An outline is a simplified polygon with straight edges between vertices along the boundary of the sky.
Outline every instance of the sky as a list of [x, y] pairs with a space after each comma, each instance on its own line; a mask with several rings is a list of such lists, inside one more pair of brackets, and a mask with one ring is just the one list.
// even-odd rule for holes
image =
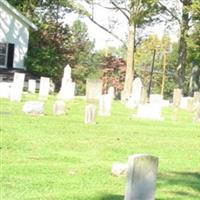
[[[96, 21], [101, 22], [99, 23], [108, 27], [108, 21], [113, 19], [118, 21], [116, 28], [112, 31], [116, 34], [121, 38], [126, 41], [128, 29], [128, 25], [127, 20], [121, 13], [112, 12], [102, 8], [98, 6], [97, 6], [93, 9], [95, 9], [94, 16], [93, 16]], [[95, 40], [95, 49], [101, 49], [105, 48], [109, 46], [113, 46], [116, 47], [121, 45], [121, 42], [116, 39], [108, 33], [107, 33], [89, 20], [90, 19], [84, 18], [80, 18], [81, 20], [87, 24], [89, 36], [91, 40]], [[163, 24], [157, 24], [153, 27], [150, 27], [144, 30], [150, 34], [157, 34], [159, 38], [161, 38], [166, 30], [166, 26], [162, 23]], [[74, 14], [68, 14], [65, 19], [67, 24], [72, 24], [74, 20], [78, 18], [78, 16]], [[172, 41], [177, 41], [177, 28], [175, 28], [175, 29], [171, 31], [171, 30], [167, 32], [170, 32], [170, 36]]]

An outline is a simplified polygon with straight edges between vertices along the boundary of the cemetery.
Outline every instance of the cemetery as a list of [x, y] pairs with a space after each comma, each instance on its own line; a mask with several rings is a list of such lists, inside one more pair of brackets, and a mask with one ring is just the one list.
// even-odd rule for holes
[[[104, 1], [99, 4], [88, 1], [82, 4], [77, 1], [71, 2], [50, 1], [32, 2], [0, 0], [0, 76], [0, 150], [1, 154], [0, 163], [0, 200], [26, 200], [30, 199], [53, 200], [177, 200], [181, 199], [194, 200], [200, 199], [200, 61], [197, 50], [199, 42], [196, 36], [200, 33], [198, 24], [200, 3], [196, 2], [181, 1], [182, 7], [176, 8], [188, 13], [179, 21], [180, 35], [178, 42], [172, 42], [170, 36], [163, 35], [161, 39], [154, 35], [149, 35], [137, 44], [137, 28], [144, 23], [149, 16], [151, 20], [158, 15], [172, 14], [173, 8], [178, 4], [166, 5], [161, 1], [147, 1], [141, 2], [136, 5], [134, 0], [130, 0], [131, 5], [124, 9], [123, 5], [127, 6], [126, 1], [110, 1], [109, 7], [118, 11], [128, 19], [128, 28], [126, 48], [110, 46], [100, 50], [94, 50], [95, 42], [90, 40], [86, 24], [81, 21], [79, 17], [88, 17], [92, 23], [104, 30], [117, 40], [124, 42], [110, 30], [99, 23], [95, 17], [96, 5], [108, 9]], [[71, 25], [58, 20], [64, 19], [58, 14], [64, 14], [67, 10], [68, 14], [79, 14], [78, 19]], [[189, 15], [193, 17], [193, 32], [187, 36], [191, 41], [185, 39], [182, 30], [189, 31]], [[142, 7], [139, 22], [133, 10]], [[87, 14], [87, 3], [93, 16]], [[175, 13], [171, 16], [177, 20], [180, 16]], [[183, 27], [183, 23], [187, 23], [188, 27]], [[34, 23], [29, 20], [31, 17]]]

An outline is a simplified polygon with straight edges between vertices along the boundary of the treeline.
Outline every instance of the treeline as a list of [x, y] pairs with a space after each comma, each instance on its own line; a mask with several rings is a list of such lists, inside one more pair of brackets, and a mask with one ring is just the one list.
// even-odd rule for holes
[[[71, 26], [65, 23], [65, 14], [75, 13], [82, 16], [90, 16], [86, 9], [72, 0], [9, 0], [9, 2], [37, 25], [38, 31], [30, 32], [29, 50], [26, 60], [26, 64], [28, 71], [34, 74], [51, 77], [56, 85], [56, 89], [59, 89], [61, 80], [64, 67], [69, 63], [72, 68], [72, 76], [77, 85], [77, 94], [83, 94], [85, 90], [85, 82], [87, 77], [102, 77], [104, 84], [104, 92], [109, 86], [114, 85], [118, 94], [123, 88], [123, 84], [125, 79], [126, 65], [126, 47], [124, 46], [117, 48], [110, 48], [99, 51], [94, 50], [95, 41], [90, 41], [86, 24], [80, 20], [76, 20]], [[171, 43], [170, 39], [165, 35], [160, 41], [155, 35], [150, 37], [137, 43], [137, 48], [135, 48], [135, 76], [142, 76], [143, 83], [148, 86], [150, 78], [150, 73], [152, 65], [153, 51], [156, 50], [156, 55], [153, 78], [152, 92], [161, 93], [164, 76], [164, 93], [165, 97], [171, 97], [174, 87], [183, 83], [184, 94], [187, 95], [189, 92], [190, 79], [192, 71], [193, 65], [199, 65], [200, 61], [200, 5], [200, 1], [195, 1], [191, 2], [187, 1], [187, 5], [183, 5], [182, 15], [182, 19], [188, 19], [188, 13], [190, 13], [192, 31], [189, 32], [190, 24], [181, 24], [180, 28], [186, 32], [180, 32], [180, 39], [178, 43]], [[180, 70], [177, 76], [177, 66], [180, 65]], [[168, 8], [162, 6], [155, 9], [160, 8], [164, 10]], [[198, 87], [194, 90], [199, 90], [200, 84], [198, 81]], [[135, 0], [130, 0], [132, 4]]]

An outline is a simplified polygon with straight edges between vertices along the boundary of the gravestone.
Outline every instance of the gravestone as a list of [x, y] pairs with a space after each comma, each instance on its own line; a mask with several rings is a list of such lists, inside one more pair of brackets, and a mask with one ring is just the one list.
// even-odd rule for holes
[[50, 87], [50, 79], [46, 77], [41, 77], [40, 80], [39, 95], [39, 99], [44, 100], [48, 98]]
[[199, 102], [200, 102], [200, 92], [194, 92], [194, 97], [193, 95], [194, 99], [194, 103]]
[[195, 111], [193, 121], [195, 122], [199, 122], [200, 124], [200, 102], [196, 102], [198, 103], [195, 103], [194, 108], [194, 113]]
[[0, 82], [0, 98], [10, 98], [10, 95], [12, 83], [8, 82]]
[[87, 79], [86, 84], [86, 102], [89, 103], [94, 101], [95, 103], [98, 102], [100, 97], [102, 93], [102, 81], [98, 79]]
[[125, 200], [154, 200], [155, 198], [156, 182], [157, 174], [158, 162], [158, 158], [153, 156], [141, 154], [137, 154], [129, 157], [128, 162], [128, 178], [125, 196]]
[[34, 94], [36, 90], [36, 80], [31, 79], [29, 80], [28, 81], [28, 92], [29, 92]]
[[113, 163], [111, 171], [111, 174], [114, 176], [118, 176], [116, 177], [123, 176], [127, 176], [127, 171], [128, 167], [127, 163]]
[[95, 124], [96, 122], [96, 106], [93, 104], [88, 104], [87, 106], [86, 104], [85, 113], [85, 124]]
[[21, 101], [21, 98], [24, 85], [25, 74], [23, 73], [16, 73], [15, 71], [14, 75], [14, 79], [12, 85], [11, 84], [10, 99], [12, 101]]
[[62, 100], [57, 100], [54, 104], [53, 109], [53, 113], [56, 115], [64, 115], [65, 113], [65, 102]]
[[135, 108], [140, 104], [142, 91], [142, 87], [143, 87], [141, 79], [138, 77], [133, 81], [132, 86], [132, 90], [130, 98], [129, 98], [127, 103], [127, 107], [131, 108]]
[[103, 94], [105, 95], [101, 95], [99, 99], [99, 115], [102, 116], [110, 116], [111, 114], [112, 98], [109, 94]]
[[44, 103], [39, 101], [29, 101], [25, 102], [25, 103], [22, 110], [23, 110], [24, 113], [32, 115], [42, 115], [44, 112]]
[[173, 107], [178, 108], [180, 106], [182, 95], [182, 90], [180, 89], [174, 89], [173, 96]]
[[162, 103], [163, 99], [162, 95], [155, 94], [151, 94], [153, 95], [150, 95], [150, 101], [149, 101], [150, 103], [145, 104], [141, 104], [138, 106], [137, 113], [137, 117], [139, 118], [148, 119], [159, 120], [163, 120], [162, 116], [161, 118], [162, 107]]
[[108, 95], [112, 98], [110, 99], [114, 99], [115, 95], [115, 91], [114, 87], [109, 87], [108, 90]]
[[193, 111], [194, 103], [194, 98], [192, 97], [182, 97], [181, 99], [180, 108], [190, 111]]
[[60, 90], [57, 96], [58, 99], [63, 100], [70, 100], [74, 98], [75, 94], [75, 82], [72, 82], [71, 73], [71, 68], [68, 64], [64, 69], [64, 70], [61, 86]]

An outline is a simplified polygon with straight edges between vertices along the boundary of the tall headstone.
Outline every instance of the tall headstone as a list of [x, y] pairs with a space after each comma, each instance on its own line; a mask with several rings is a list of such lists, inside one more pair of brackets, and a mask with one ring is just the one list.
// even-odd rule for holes
[[112, 98], [110, 99], [114, 99], [115, 95], [115, 91], [114, 87], [109, 87], [108, 90], [108, 95]]
[[178, 108], [180, 106], [182, 95], [182, 90], [180, 89], [174, 89], [173, 96], [173, 107]]
[[86, 99], [87, 103], [94, 102], [92, 101], [98, 102], [100, 97], [102, 93], [102, 81], [98, 79], [87, 79], [86, 84]]
[[58, 99], [63, 100], [70, 100], [74, 98], [75, 92], [75, 84], [76, 83], [72, 82], [71, 73], [71, 68], [68, 64], [64, 69], [64, 73], [63, 76], [60, 90], [57, 96]]
[[96, 122], [96, 106], [93, 104], [88, 104], [87, 106], [86, 104], [85, 111], [85, 120], [84, 118], [85, 124], [95, 124]]
[[41, 77], [40, 80], [39, 94], [39, 98], [44, 100], [48, 98], [50, 87], [50, 79], [46, 77]]
[[111, 114], [112, 98], [109, 94], [103, 94], [105, 95], [101, 95], [99, 99], [99, 115], [102, 116], [110, 116]]
[[142, 87], [143, 87], [141, 79], [138, 77], [133, 81], [132, 86], [132, 90], [130, 98], [129, 98], [127, 103], [127, 107], [131, 108], [135, 108], [136, 107], [140, 104], [142, 91]]
[[28, 81], [28, 92], [33, 93], [34, 95], [36, 88], [36, 80], [31, 79], [29, 80]]
[[21, 98], [24, 85], [25, 74], [23, 73], [15, 73], [14, 75], [14, 79], [12, 84], [11, 87], [10, 100], [13, 101], [21, 101]]
[[128, 178], [125, 196], [125, 200], [154, 200], [155, 198], [156, 182], [157, 176], [158, 162], [158, 158], [150, 155], [137, 154], [129, 157], [128, 162]]

